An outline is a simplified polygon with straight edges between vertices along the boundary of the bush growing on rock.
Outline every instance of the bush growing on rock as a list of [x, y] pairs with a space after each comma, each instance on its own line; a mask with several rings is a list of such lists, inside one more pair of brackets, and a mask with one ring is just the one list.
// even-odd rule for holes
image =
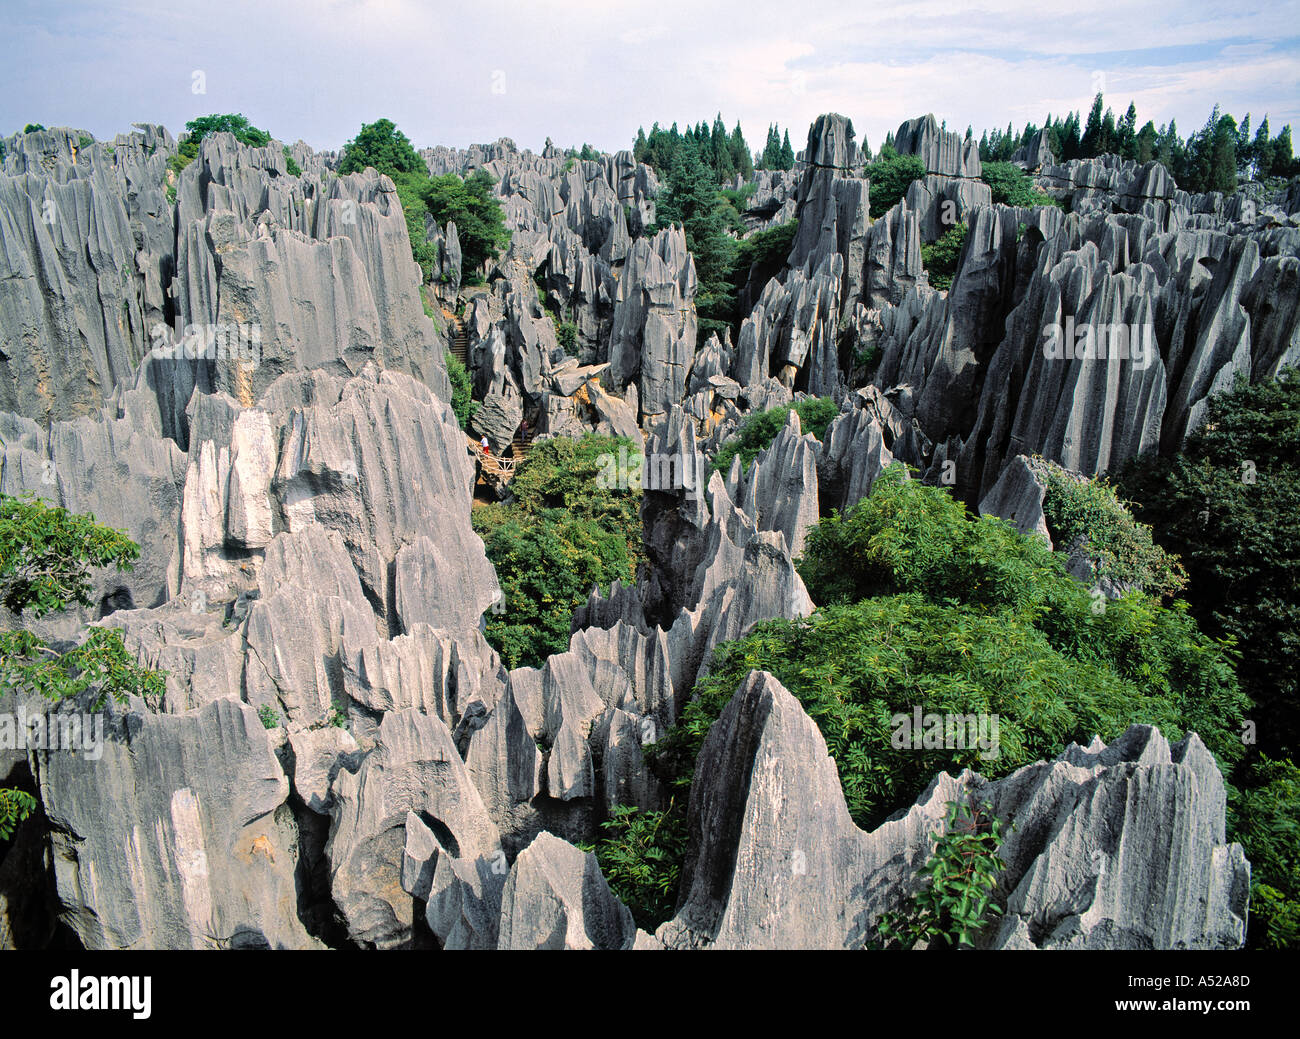
[[900, 156], [890, 147], [882, 147], [880, 157], [865, 169], [865, 175], [870, 182], [870, 216], [874, 219], [883, 216], [902, 200], [912, 182], [925, 176], [925, 166], [921, 159], [915, 156]]
[[[10, 613], [35, 619], [75, 606], [92, 606], [91, 568], [111, 567], [128, 571], [139, 556], [139, 547], [121, 532], [97, 524], [93, 516], [75, 514], [37, 499], [0, 496], [0, 602]], [[126, 649], [119, 629], [94, 627], [80, 645], [59, 653], [28, 629], [0, 632], [0, 697], [29, 692], [57, 702], [90, 693], [95, 709], [102, 709], [110, 698], [123, 704], [132, 694], [154, 700], [164, 693], [164, 674], [140, 667]], [[0, 841], [8, 838], [14, 827], [34, 811], [36, 802], [27, 794], [9, 788], [0, 789]]]
[[242, 144], [252, 147], [264, 147], [271, 142], [271, 134], [252, 125], [243, 114], [226, 114], [199, 117], [186, 123], [186, 135], [179, 145], [177, 154], [171, 157], [168, 163], [169, 168], [178, 173], [197, 157], [200, 145], [206, 137], [216, 133], [229, 132]]
[[968, 231], [967, 224], [959, 224], [947, 232], [934, 242], [922, 246], [922, 261], [929, 275], [930, 284], [936, 289], [947, 290], [951, 285]]
[[790, 405], [780, 406], [747, 418], [733, 435], [722, 445], [713, 462], [713, 468], [725, 474], [729, 469], [733, 457], [739, 455], [745, 471], [761, 450], [769, 447], [786, 422], [787, 416], [792, 409], [800, 416], [802, 431], [823, 440], [830, 423], [840, 411], [832, 397], [806, 399]]
[[1097, 577], [1122, 586], [1135, 586], [1152, 595], [1173, 596], [1187, 585], [1186, 574], [1179, 560], [1154, 542], [1151, 528], [1139, 522], [1119, 499], [1115, 490], [1103, 478], [1080, 480], [1054, 463], [1040, 461], [1047, 485], [1043, 506], [1049, 533], [1057, 550], [1066, 551], [1078, 542], [1097, 566]]
[[567, 650], [573, 611], [586, 600], [594, 585], [608, 592], [612, 580], [633, 581], [641, 552], [640, 489], [601, 486], [602, 457], [618, 454], [621, 446], [634, 456], [636, 448], [626, 439], [590, 436], [579, 439], [557, 438], [535, 443], [511, 483], [513, 503], [474, 509], [473, 523], [498, 574], [503, 593], [502, 612], [487, 615], [485, 636], [510, 667], [543, 665], [547, 656]]
[[981, 179], [991, 186], [992, 202], [1023, 207], [1034, 207], [1048, 205], [1060, 205], [1059, 201], [1052, 198], [1036, 188], [1031, 177], [1017, 166], [1009, 162], [992, 161], [982, 164]]

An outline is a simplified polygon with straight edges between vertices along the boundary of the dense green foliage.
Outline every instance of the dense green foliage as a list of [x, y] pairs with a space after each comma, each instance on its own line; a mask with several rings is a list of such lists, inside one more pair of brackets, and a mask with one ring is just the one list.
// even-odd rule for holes
[[286, 162], [286, 171], [292, 176], [301, 176], [302, 172], [301, 168], [291, 154], [288, 145], [282, 146], [282, 152]]
[[1120, 491], [1134, 502], [1135, 516], [1152, 527], [1157, 544], [1181, 557], [1190, 582], [1185, 596], [1204, 630], [1214, 635], [1235, 638], [1243, 650], [1238, 676], [1257, 707], [1251, 716], [1257, 723], [1260, 747], [1273, 755], [1295, 758], [1300, 752], [1300, 539], [1300, 374], [1286, 370], [1276, 379], [1251, 386], [1240, 384], [1232, 392], [1210, 398], [1205, 424], [1191, 434], [1182, 453], [1171, 458], [1145, 458], [1127, 467], [1116, 477]]
[[[98, 525], [92, 516], [74, 514], [36, 499], [0, 496], [0, 601], [11, 613], [37, 618], [77, 605], [92, 606], [91, 569], [109, 566], [128, 571], [140, 551], [122, 532]], [[0, 699], [7, 693], [33, 693], [58, 702], [88, 692], [95, 693], [94, 708], [101, 709], [110, 698], [123, 703], [133, 694], [153, 700], [163, 695], [165, 674], [141, 668], [126, 649], [119, 629], [94, 627], [81, 644], [63, 652], [56, 651], [27, 629], [0, 632]], [[0, 840], [8, 839], [14, 827], [34, 811], [36, 802], [27, 794], [8, 788], [0, 790]]]
[[43, 131], [47, 128], [43, 125], [38, 123], [29, 123], [24, 126], [23, 133], [29, 133]]
[[1246, 776], [1243, 786], [1229, 791], [1229, 839], [1243, 844], [1252, 867], [1252, 884], [1248, 943], [1254, 947], [1300, 949], [1300, 770], [1289, 760], [1275, 761], [1262, 756]]
[[[742, 215], [755, 188], [751, 184], [739, 189], [721, 186], [739, 174], [748, 178], [755, 169], [739, 125], [728, 135], [718, 116], [711, 131], [703, 122], [679, 134], [676, 124], [666, 131], [655, 124], [648, 138], [639, 130], [633, 155], [657, 169], [664, 183], [657, 201], [657, 221], [649, 233], [674, 225], [682, 225], [695, 263], [698, 282], [696, 301], [700, 338], [738, 326], [742, 318], [737, 305], [737, 293], [749, 281], [752, 267], [756, 284], [763, 284], [782, 270], [797, 226], [793, 222], [769, 228], [738, 241], [736, 236], [746, 233]], [[794, 159], [790, 150], [788, 164], [784, 158], [770, 168], [791, 169]], [[778, 154], [789, 149], [788, 132], [784, 145], [777, 144]]]
[[[1181, 604], [1169, 609], [1136, 592], [1096, 610], [1089, 591], [1065, 574], [1062, 563], [1042, 542], [993, 517], [971, 518], [945, 491], [905, 479], [896, 465], [878, 479], [871, 495], [844, 516], [832, 515], [811, 531], [799, 572], [820, 609], [804, 622], [774, 621], [754, 627], [746, 637], [720, 647], [681, 722], [660, 744], [669, 775], [687, 778], [704, 735], [750, 669], [770, 670], [788, 687], [818, 724], [839, 767], [851, 814], [864, 827], [911, 803], [936, 772], [969, 766], [993, 777], [1059, 752], [1069, 742], [1114, 738], [1133, 722], [1155, 723], [1172, 739], [1193, 728], [1226, 766], [1241, 756], [1240, 722], [1245, 706], [1223, 646], [1201, 635]], [[999, 715], [998, 756], [989, 760], [978, 746], [920, 751], [892, 747], [890, 719], [919, 705], [927, 711]]]
[[486, 638], [501, 654], [508, 667], [541, 666], [547, 656], [568, 648], [572, 614], [596, 585], [607, 592], [613, 580], [633, 581], [641, 551], [640, 487], [602, 487], [605, 456], [618, 457], [620, 446], [627, 451], [630, 466], [641, 460], [630, 440], [589, 435], [580, 439], [556, 438], [534, 443], [511, 483], [514, 503], [489, 505], [473, 510], [473, 523], [495, 568], [503, 591], [502, 610], [486, 616]]
[[344, 148], [338, 169], [342, 175], [372, 167], [393, 179], [406, 218], [413, 256], [428, 280], [439, 259], [436, 246], [426, 240], [426, 217], [431, 217], [440, 228], [453, 220], [457, 225], [466, 284], [482, 282], [481, 267], [509, 246], [511, 236], [505, 225], [499, 199], [492, 193], [493, 179], [485, 170], [476, 170], [463, 179], [453, 173], [431, 178], [424, 162], [405, 135], [389, 119], [382, 119], [364, 126]]
[[382, 118], [371, 124], [364, 124], [356, 136], [344, 146], [338, 166], [338, 173], [344, 175], [364, 171], [368, 166], [396, 180], [398, 176], [422, 173], [427, 176], [427, 168], [407, 137], [388, 119]]
[[734, 320], [735, 290], [733, 278], [738, 252], [737, 241], [728, 234], [740, 216], [718, 188], [716, 173], [701, 159], [697, 145], [687, 136], [673, 154], [673, 162], [667, 173], [667, 183], [657, 199], [657, 222], [652, 231], [674, 225], [682, 225], [694, 260], [698, 283], [695, 299], [701, 336], [729, 327]]
[[921, 872], [923, 886], [904, 912], [883, 914], [877, 923], [879, 937], [889, 945], [909, 950], [923, 940], [929, 948], [973, 947], [975, 936], [983, 929], [990, 914], [1000, 915], [1002, 910], [991, 901], [1004, 865], [997, 853], [1002, 842], [1001, 825], [988, 802], [977, 805], [949, 802], [943, 835], [930, 834], [936, 845]]
[[917, 156], [900, 156], [889, 146], [884, 146], [878, 159], [865, 168], [865, 175], [869, 180], [870, 215], [874, 220], [884, 215], [902, 199], [913, 181], [923, 178], [925, 174], [924, 162]]
[[583, 850], [596, 854], [603, 874], [615, 895], [629, 908], [638, 927], [651, 931], [672, 915], [687, 844], [687, 833], [684, 814], [671, 798], [667, 809], [660, 811], [644, 811], [634, 806], [615, 806], [610, 819], [602, 824], [603, 835], [595, 841], [579, 845]]
[[199, 117], [186, 123], [186, 134], [180, 142], [177, 154], [171, 157], [168, 164], [171, 169], [178, 173], [197, 157], [200, 144], [206, 137], [216, 133], [229, 132], [242, 144], [253, 147], [264, 147], [270, 143], [271, 134], [252, 125], [243, 114], [226, 114]]
[[1054, 463], [1043, 461], [1046, 475], [1046, 490], [1043, 507], [1049, 533], [1057, 549], [1068, 551], [1078, 538], [1086, 538], [1085, 552], [1095, 561], [1098, 579], [1107, 579], [1119, 585], [1133, 585], [1150, 595], [1171, 596], [1182, 590], [1188, 581], [1180, 561], [1154, 542], [1151, 528], [1137, 521], [1130, 510], [1120, 501], [1114, 489], [1102, 478], [1080, 481]]
[[802, 432], [812, 434], [820, 440], [824, 438], [827, 429], [840, 410], [832, 397], [806, 399], [790, 405], [780, 406], [747, 418], [719, 450], [713, 461], [713, 468], [725, 474], [729, 471], [733, 457], [740, 455], [743, 470], [747, 468], [759, 452], [769, 447], [786, 422], [787, 416], [792, 409], [799, 415]]
[[1018, 167], [1008, 162], [991, 161], [982, 164], [981, 179], [991, 186], [992, 202], [1023, 207], [1034, 207], [1046, 205], [1060, 205], [1059, 201], [1050, 197], [1036, 188], [1031, 177]]
[[486, 170], [475, 170], [463, 180], [454, 174], [447, 174], [431, 179], [421, 193], [422, 200], [436, 223], [443, 227], [452, 220], [456, 223], [462, 254], [466, 282], [472, 284], [483, 279], [477, 273], [483, 265], [500, 254], [510, 245], [511, 235], [504, 225], [504, 218], [499, 199], [492, 192], [494, 181]]
[[968, 231], [967, 224], [961, 223], [950, 229], [934, 242], [922, 246], [922, 261], [929, 275], [930, 284], [936, 289], [945, 290], [951, 287]]
[[1243, 649], [1237, 675], [1254, 705], [1250, 715], [1260, 757], [1242, 766], [1234, 776], [1229, 828], [1231, 839], [1241, 841], [1252, 864], [1251, 946], [1300, 947], [1300, 773], [1292, 762], [1300, 751], [1300, 498], [1300, 375], [1287, 369], [1276, 378], [1252, 386], [1241, 382], [1230, 392], [1210, 398], [1205, 423], [1189, 437], [1183, 452], [1170, 458], [1144, 458], [1129, 465], [1118, 475], [1119, 484], [1142, 521], [1152, 524], [1158, 545], [1181, 556], [1189, 578], [1187, 597], [1192, 611], [1206, 632], [1236, 639]]
[[467, 430], [472, 419], [479, 406], [472, 398], [472, 387], [471, 378], [465, 366], [452, 353], [446, 352], [445, 358], [448, 374], [452, 389], [452, 399], [451, 404], [458, 423], [462, 430]]

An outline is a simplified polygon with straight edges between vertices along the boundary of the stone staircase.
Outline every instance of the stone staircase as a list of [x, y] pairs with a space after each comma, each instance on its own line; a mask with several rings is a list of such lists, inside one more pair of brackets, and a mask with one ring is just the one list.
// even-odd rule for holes
[[458, 317], [452, 316], [450, 347], [452, 355], [464, 366], [468, 369], [468, 360], [469, 344], [468, 329], [462, 320]]

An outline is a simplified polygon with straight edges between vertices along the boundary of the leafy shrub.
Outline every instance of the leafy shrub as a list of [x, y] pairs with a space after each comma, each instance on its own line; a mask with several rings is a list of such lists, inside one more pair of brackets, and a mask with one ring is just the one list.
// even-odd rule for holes
[[1023, 207], [1035, 207], [1047, 205], [1060, 206], [1060, 202], [1037, 189], [1031, 177], [1017, 166], [1009, 162], [983, 162], [981, 179], [991, 186], [992, 202]]
[[1229, 839], [1241, 843], [1252, 866], [1251, 907], [1248, 942], [1253, 947], [1300, 949], [1300, 770], [1289, 760], [1274, 761], [1262, 755], [1248, 776], [1246, 789], [1229, 789]]
[[873, 219], [881, 217], [901, 201], [913, 181], [923, 178], [925, 174], [924, 162], [917, 156], [900, 156], [895, 152], [882, 148], [881, 157], [865, 168], [865, 175], [869, 180], [870, 215]]
[[640, 489], [602, 486], [603, 457], [625, 451], [635, 461], [636, 447], [627, 439], [587, 436], [580, 439], [554, 438], [534, 443], [511, 483], [512, 505], [491, 504], [473, 511], [473, 523], [498, 574], [503, 593], [502, 612], [486, 616], [486, 637], [510, 667], [543, 665], [547, 656], [567, 649], [573, 611], [586, 600], [594, 585], [607, 591], [613, 580], [633, 581], [641, 552]]
[[280, 723], [280, 718], [276, 709], [269, 704], [262, 704], [257, 709], [258, 716], [265, 729], [269, 730], [277, 728]]
[[973, 947], [975, 937], [985, 925], [988, 914], [1000, 915], [1002, 910], [991, 901], [1004, 865], [997, 852], [1002, 843], [1001, 824], [987, 801], [975, 807], [949, 801], [944, 834], [930, 836], [936, 842], [932, 854], [920, 871], [925, 886], [915, 895], [911, 905], [904, 913], [884, 913], [877, 922], [879, 938], [905, 949], [913, 949], [919, 941], [925, 941], [928, 947]]
[[1154, 543], [1151, 528], [1137, 521], [1104, 478], [1080, 481], [1051, 461], [1040, 460], [1047, 484], [1043, 507], [1049, 533], [1057, 549], [1067, 550], [1080, 538], [1086, 539], [1085, 551], [1095, 561], [1098, 577], [1123, 585], [1133, 585], [1152, 595], [1173, 596], [1187, 584], [1186, 575], [1179, 560]]
[[668, 807], [661, 811], [643, 811], [635, 806], [616, 806], [602, 828], [604, 835], [579, 847], [596, 855], [604, 875], [614, 893], [629, 909], [639, 927], [651, 932], [672, 916], [688, 837], [684, 813], [678, 809], [675, 800], [670, 799]]
[[0, 842], [7, 841], [20, 823], [30, 816], [37, 808], [37, 800], [26, 792], [12, 788], [0, 788]]
[[47, 128], [43, 125], [38, 123], [29, 123], [24, 126], [23, 133], [29, 133], [43, 131]]
[[760, 451], [769, 447], [786, 422], [787, 415], [792, 410], [799, 414], [803, 433], [810, 433], [820, 440], [825, 436], [828, 427], [840, 410], [832, 397], [811, 398], [789, 405], [780, 406], [746, 419], [732, 436], [722, 445], [714, 459], [713, 468], [725, 474], [730, 468], [732, 458], [739, 454], [745, 471]]
[[282, 152], [286, 162], [286, 169], [289, 175], [294, 176], [301, 176], [302, 172], [301, 168], [291, 154], [288, 145], [282, 146]]
[[968, 231], [967, 224], [959, 224], [949, 230], [933, 243], [922, 245], [922, 257], [923, 265], [929, 273], [930, 284], [936, 289], [947, 290], [951, 285]]
[[557, 342], [568, 356], [578, 356], [578, 336], [579, 330], [577, 324], [573, 322], [559, 322], [556, 326]]
[[479, 406], [479, 402], [473, 400], [471, 378], [465, 366], [452, 353], [446, 352], [445, 358], [448, 374], [452, 389], [452, 399], [451, 404], [458, 423], [462, 430], [468, 430], [470, 422]]
[[84, 134], [79, 136], [78, 147], [80, 149], [84, 149], [90, 147], [94, 142], [93, 137]]

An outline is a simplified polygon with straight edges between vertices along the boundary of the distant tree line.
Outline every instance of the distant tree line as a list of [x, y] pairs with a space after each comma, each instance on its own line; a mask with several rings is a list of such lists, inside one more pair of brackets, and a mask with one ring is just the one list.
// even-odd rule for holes
[[733, 180], [738, 173], [747, 178], [753, 174], [755, 164], [738, 122], [733, 130], [728, 133], [719, 112], [711, 127], [703, 121], [680, 132], [675, 121], [667, 131], [654, 123], [648, 136], [639, 127], [633, 150], [634, 159], [649, 165], [662, 175], [670, 174], [675, 164], [683, 158], [683, 149], [689, 147], [693, 156], [709, 174], [716, 185]]
[[[1139, 127], [1135, 104], [1131, 102], [1122, 117], [1117, 117], [1098, 92], [1085, 122], [1077, 111], [1060, 118], [1049, 115], [1041, 128], [1031, 122], [1017, 133], [1009, 122], [1005, 131], [984, 132], [979, 142], [981, 161], [1008, 161], [1017, 149], [1028, 144], [1042, 128], [1047, 130], [1050, 146], [1060, 162], [1112, 153], [1141, 163], [1157, 160], [1169, 170], [1181, 188], [1191, 191], [1235, 191], [1239, 179], [1279, 177], [1288, 178], [1300, 174], [1300, 162], [1294, 157], [1289, 124], [1274, 138], [1266, 115], [1252, 135], [1250, 113], [1239, 123], [1216, 105], [1203, 127], [1184, 139], [1173, 120], [1157, 128], [1150, 119]], [[970, 140], [974, 132], [968, 126], [966, 137]]]

